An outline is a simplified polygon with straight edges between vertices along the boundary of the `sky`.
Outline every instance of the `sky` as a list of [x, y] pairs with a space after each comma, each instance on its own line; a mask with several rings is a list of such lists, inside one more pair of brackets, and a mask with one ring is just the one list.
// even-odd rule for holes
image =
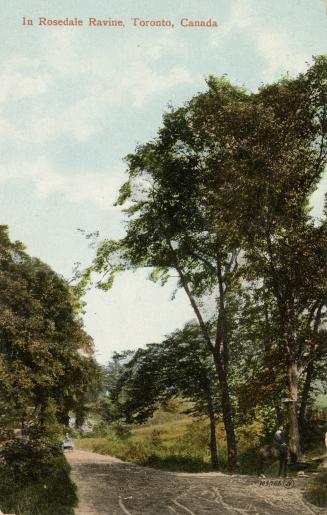
[[[88, 232], [99, 231], [102, 238], [120, 238], [124, 233], [124, 220], [119, 208], [113, 206], [119, 187], [126, 180], [124, 156], [133, 151], [138, 143], [144, 143], [155, 136], [168, 105], [179, 105], [206, 88], [205, 79], [209, 74], [226, 75], [233, 82], [254, 91], [263, 83], [274, 81], [287, 73], [294, 75], [305, 70], [312, 57], [326, 52], [327, 0], [119, 0], [56, 0], [1, 0], [0, 91], [0, 223], [9, 225], [11, 238], [23, 241], [29, 253], [40, 258], [65, 277], [71, 278], [74, 263], [89, 264], [94, 253], [78, 228]], [[137, 347], [156, 341], [194, 317], [183, 291], [172, 301], [174, 282], [162, 287], [147, 280], [148, 272], [141, 270], [120, 275], [109, 293], [91, 290], [86, 297], [85, 327], [94, 339], [97, 359], [105, 364], [113, 351]], [[312, 199], [313, 213], [319, 217], [327, 184], [326, 177]], [[40, 16], [48, 21], [75, 17], [83, 22], [82, 26], [39, 25]], [[180, 19], [195, 20], [216, 20], [218, 27], [181, 27]], [[132, 18], [143, 20], [170, 20], [174, 27], [134, 26]], [[89, 17], [99, 20], [117, 19], [123, 21], [124, 27], [88, 26]], [[33, 25], [23, 25], [23, 17], [32, 21]]]

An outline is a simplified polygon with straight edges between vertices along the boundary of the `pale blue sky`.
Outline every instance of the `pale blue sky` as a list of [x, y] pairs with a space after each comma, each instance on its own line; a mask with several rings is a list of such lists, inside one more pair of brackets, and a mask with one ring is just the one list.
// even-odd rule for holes
[[[305, 69], [312, 56], [326, 52], [327, 17], [323, 0], [155, 0], [119, 1], [113, 0], [81, 1], [2, 0], [0, 24], [1, 35], [0, 58], [0, 201], [1, 223], [9, 224], [12, 237], [24, 241], [29, 252], [47, 262], [57, 271], [69, 278], [74, 262], [89, 263], [92, 253], [76, 228], [101, 231], [101, 236], [115, 238], [123, 234], [122, 219], [118, 209], [112, 206], [124, 177], [123, 156], [134, 150], [136, 144], [154, 136], [168, 102], [178, 105], [205, 88], [205, 76], [227, 74], [231, 80], [254, 90], [263, 82], [275, 80], [287, 72], [294, 74]], [[110, 293], [91, 292], [88, 296], [86, 327], [95, 340], [98, 359], [105, 363], [112, 351], [141, 345], [159, 339], [192, 317], [192, 313], [182, 292], [172, 303], [170, 299], [173, 286], [162, 288], [145, 280], [146, 274], [142, 271], [120, 277]], [[50, 18], [78, 17], [84, 20], [84, 27], [38, 27], [38, 16]], [[172, 19], [175, 29], [132, 27], [131, 16], [146, 19]], [[218, 21], [218, 29], [182, 28], [178, 24], [181, 17], [195, 20], [212, 18]], [[89, 16], [103, 19], [111, 17], [125, 20], [125, 28], [87, 27]], [[318, 214], [326, 185], [326, 180], [313, 200]], [[22, 26], [22, 16], [34, 19], [34, 26]]]

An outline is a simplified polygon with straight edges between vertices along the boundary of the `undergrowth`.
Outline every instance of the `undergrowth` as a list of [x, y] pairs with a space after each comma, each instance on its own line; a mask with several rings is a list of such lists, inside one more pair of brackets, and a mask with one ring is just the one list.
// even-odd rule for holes
[[[210, 432], [208, 420], [184, 414], [181, 406], [180, 411], [171, 412], [161, 408], [155, 412], [153, 417], [145, 424], [123, 428], [110, 425], [80, 439], [77, 444], [81, 448], [104, 454], [115, 456], [123, 460], [143, 465], [175, 471], [199, 472], [212, 470], [210, 456]], [[269, 437], [265, 432], [264, 422], [259, 418], [237, 428], [238, 453], [238, 473], [256, 475], [261, 472], [259, 465], [258, 452], [263, 443], [269, 443]], [[227, 447], [223, 425], [220, 421], [217, 425], [217, 437], [219, 452], [219, 470], [227, 473]], [[305, 458], [311, 462], [311, 471], [315, 465], [315, 454], [319, 455], [316, 465], [319, 466], [323, 452], [321, 445], [322, 433], [317, 433], [314, 449], [306, 451]], [[273, 477], [277, 476], [279, 465], [277, 460], [265, 463], [264, 475]], [[289, 471], [290, 476], [296, 472]]]
[[322, 507], [327, 507], [327, 469], [321, 472], [311, 480], [309, 481], [307, 489], [305, 495], [308, 501], [317, 506]]
[[[78, 446], [82, 449], [86, 449], [103, 454], [113, 455], [123, 460], [167, 470], [197, 472], [212, 470], [210, 456], [210, 432], [208, 420], [197, 418], [180, 413], [172, 413], [159, 409], [145, 425], [131, 427], [130, 433], [128, 437], [121, 438], [114, 427], [109, 426], [94, 435], [88, 435], [78, 441]], [[261, 436], [261, 424], [253, 424], [245, 429], [241, 428], [238, 435], [240, 452], [240, 473], [256, 473], [257, 467], [257, 449]], [[222, 423], [217, 423], [217, 437], [219, 449], [219, 467], [221, 471], [227, 472], [227, 449], [224, 431]]]
[[29, 449], [23, 446], [17, 446], [7, 460], [0, 463], [0, 509], [5, 513], [15, 513], [15, 515], [73, 515], [75, 506], [77, 502], [76, 488], [70, 478], [70, 467], [61, 450], [44, 450], [35, 453], [35, 449]]

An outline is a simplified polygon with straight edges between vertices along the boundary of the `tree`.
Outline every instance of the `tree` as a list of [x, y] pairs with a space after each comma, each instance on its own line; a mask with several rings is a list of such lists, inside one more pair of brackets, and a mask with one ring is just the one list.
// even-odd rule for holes
[[0, 230], [0, 376], [1, 380], [0, 393], [0, 438], [3, 443], [15, 441], [15, 429], [21, 428], [24, 437], [30, 442], [46, 442], [48, 438], [56, 440], [62, 430], [62, 424], [67, 424], [69, 411], [80, 409], [80, 403], [90, 387], [92, 380], [98, 373], [98, 367], [92, 357], [92, 339], [85, 333], [79, 314], [80, 302], [73, 294], [66, 281], [39, 260], [28, 256], [20, 242], [10, 242], [7, 227], [1, 225]]
[[148, 344], [145, 349], [139, 349], [133, 352], [114, 355], [106, 370], [109, 383], [107, 390], [108, 401], [107, 405], [109, 419], [123, 419], [128, 423], [143, 422], [153, 415], [159, 404], [175, 397], [182, 398], [191, 402], [193, 406], [186, 412], [208, 417], [210, 422], [210, 442], [211, 460], [213, 468], [218, 468], [218, 449], [216, 433], [217, 412], [221, 410], [218, 398], [218, 389], [212, 357], [203, 343], [203, 338], [198, 326], [193, 323], [189, 323], [181, 330], [177, 330], [160, 343]]
[[[184, 289], [201, 329], [203, 338], [213, 357], [220, 386], [223, 417], [226, 432], [230, 470], [236, 469], [237, 451], [230, 388], [230, 345], [233, 338], [231, 300], [241, 281], [252, 282], [260, 289], [264, 285], [269, 292], [277, 335], [275, 342], [288, 362], [283, 365], [289, 397], [290, 448], [294, 455], [300, 458], [299, 431], [297, 413], [297, 393], [304, 353], [309, 349], [310, 359], [315, 359], [310, 344], [302, 345], [312, 334], [315, 319], [324, 307], [325, 282], [321, 259], [324, 243], [324, 227], [316, 228], [310, 220], [308, 201], [322, 174], [326, 159], [326, 58], [320, 56], [307, 72], [294, 79], [286, 78], [251, 94], [230, 84], [225, 78], [208, 78], [208, 91], [194, 97], [182, 107], [166, 113], [156, 139], [137, 147], [136, 152], [127, 157], [129, 179], [121, 188], [118, 204], [125, 205], [128, 218], [126, 236], [118, 241], [106, 240], [99, 244], [93, 264], [85, 271], [84, 280], [89, 279], [93, 272], [103, 274], [97, 285], [104, 289], [111, 288], [116, 272], [141, 267], [153, 268], [152, 278], [166, 282], [172, 269], [179, 276], [178, 286]], [[205, 316], [204, 302], [211, 295], [214, 307], [209, 317]], [[297, 338], [305, 320], [307, 329]], [[214, 338], [208, 328], [215, 324]], [[240, 257], [244, 266], [239, 267]]]
[[[156, 140], [137, 148], [136, 154], [127, 156], [130, 179], [122, 186], [118, 203], [123, 204], [128, 201], [130, 205], [125, 211], [129, 216], [126, 237], [119, 241], [106, 240], [99, 245], [93, 265], [85, 271], [84, 280], [94, 272], [101, 272], [105, 278], [97, 284], [105, 290], [111, 287], [115, 273], [129, 268], [148, 267], [153, 268], [152, 279], [166, 281], [171, 270], [175, 270], [179, 278], [178, 286], [183, 288], [188, 297], [202, 332], [203, 340], [213, 356], [220, 384], [223, 416], [227, 439], [229, 466], [232, 471], [236, 467], [237, 453], [231, 401], [229, 389], [229, 363], [228, 300], [236, 279], [237, 261], [239, 242], [229, 230], [229, 226], [224, 223], [218, 224], [214, 218], [215, 211], [212, 205], [211, 185], [208, 176], [209, 167], [205, 165], [206, 141], [198, 136], [190, 120], [194, 107], [191, 100], [189, 105], [166, 114], [164, 118], [164, 124]], [[247, 95], [240, 89], [232, 86], [224, 79], [209, 82], [209, 96], [213, 96], [222, 111], [226, 110], [231, 103], [243, 103]], [[211, 295], [215, 306], [212, 314], [207, 318], [201, 308], [201, 301]], [[208, 331], [212, 320], [216, 321], [214, 331]], [[228, 164], [223, 172], [228, 175]]]
[[310, 216], [308, 205], [309, 199], [323, 173], [327, 158], [326, 135], [326, 83], [327, 61], [326, 57], [315, 58], [314, 64], [307, 72], [292, 80], [286, 79], [270, 86], [263, 87], [254, 99], [253, 133], [255, 138], [245, 139], [235, 155], [242, 158], [243, 186], [242, 190], [243, 204], [242, 220], [251, 215], [251, 221], [244, 229], [247, 236], [244, 240], [245, 257], [247, 264], [246, 278], [269, 290], [272, 300], [271, 316], [277, 331], [275, 343], [283, 354], [283, 362], [287, 386], [288, 414], [290, 433], [290, 450], [295, 457], [301, 458], [300, 436], [298, 418], [299, 383], [304, 372], [316, 358], [317, 332], [324, 319], [326, 303], [326, 223], [316, 226]]

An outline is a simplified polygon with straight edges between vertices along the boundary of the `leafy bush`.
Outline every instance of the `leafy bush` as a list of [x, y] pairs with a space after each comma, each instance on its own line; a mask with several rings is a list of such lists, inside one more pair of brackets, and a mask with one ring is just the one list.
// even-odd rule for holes
[[88, 449], [102, 454], [113, 455], [121, 459], [139, 464], [140, 465], [149, 466], [171, 470], [179, 470], [193, 472], [197, 472], [207, 470], [211, 470], [210, 464], [202, 458], [193, 456], [192, 451], [185, 449], [183, 451], [177, 446], [173, 446], [168, 448], [161, 445], [157, 439], [160, 435], [155, 434], [150, 437], [146, 437], [143, 442], [127, 441], [118, 442], [114, 440], [102, 438], [92, 438], [83, 439], [78, 442], [78, 446], [83, 449]]
[[112, 422], [109, 426], [109, 432], [111, 432], [119, 439], [124, 440], [130, 437], [131, 433], [131, 430], [129, 425], [119, 420], [115, 422]]
[[327, 507], [327, 470], [325, 470], [320, 473], [313, 479], [309, 483], [305, 495], [306, 498], [313, 504], [320, 507]]
[[112, 455], [127, 461], [136, 461], [140, 459], [145, 459], [151, 452], [150, 445], [146, 442], [121, 441], [110, 438], [87, 438], [79, 441], [78, 444], [79, 448], [91, 450], [98, 453], [108, 455]]
[[315, 449], [323, 444], [324, 440], [324, 436], [327, 429], [327, 425], [318, 422], [314, 420], [309, 421], [305, 421], [304, 432], [302, 436], [302, 443], [305, 450], [308, 451]]
[[186, 429], [183, 435], [177, 440], [175, 448], [178, 449], [181, 454], [189, 454], [195, 458], [204, 460], [205, 458], [209, 458], [210, 454], [210, 441], [209, 426], [206, 420], [196, 420], [189, 425]]
[[6, 449], [4, 453], [6, 460], [0, 464], [0, 506], [1, 510], [19, 515], [73, 515], [73, 508], [77, 503], [76, 488], [70, 478], [70, 468], [61, 451], [58, 447], [46, 448], [28, 446], [18, 442], [16, 445]]
[[149, 438], [149, 441], [150, 445], [156, 448], [159, 448], [163, 446], [162, 436], [162, 431], [160, 431], [156, 429], [154, 429], [151, 434]]
[[[157, 411], [148, 423], [137, 426], [130, 426], [132, 434], [124, 439], [118, 438], [107, 424], [108, 437], [95, 438], [89, 434], [78, 440], [78, 447], [105, 454], [115, 456], [125, 461], [129, 461], [140, 464], [169, 470], [196, 471], [204, 471], [211, 470], [210, 461], [210, 450], [209, 446], [210, 434], [209, 424], [206, 420], [178, 414], [168, 413], [161, 409]], [[265, 427], [261, 417], [237, 428], [239, 472], [243, 474], [257, 474], [259, 470], [259, 457], [258, 453], [261, 445], [270, 441], [265, 432]], [[227, 471], [227, 448], [223, 426], [220, 421], [217, 425], [217, 434], [219, 461], [219, 469], [223, 472]], [[279, 464], [277, 460], [265, 462], [265, 475], [274, 477], [278, 475]], [[311, 457], [312, 452], [307, 452], [304, 457], [318, 466], [321, 461], [313, 457], [318, 453], [320, 457], [324, 452], [324, 448], [317, 448]]]
[[98, 438], [108, 438], [113, 439], [124, 440], [128, 438], [131, 434], [130, 425], [121, 420], [118, 420], [110, 423], [102, 421], [95, 425], [92, 432], [88, 433], [84, 433], [80, 431], [74, 435], [78, 438], [87, 438], [91, 439]]

